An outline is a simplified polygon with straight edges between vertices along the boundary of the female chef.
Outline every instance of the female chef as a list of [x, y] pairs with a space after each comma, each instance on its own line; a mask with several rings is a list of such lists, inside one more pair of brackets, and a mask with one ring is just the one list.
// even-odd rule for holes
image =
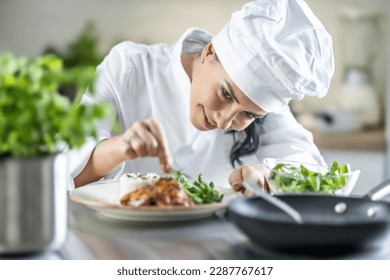
[[116, 179], [125, 172], [167, 172], [171, 169], [178, 169], [193, 177], [202, 174], [206, 180], [211, 181], [220, 186], [231, 186], [238, 191], [243, 191], [242, 179], [254, 180], [260, 184], [263, 178], [259, 165], [265, 157], [274, 157], [325, 164], [319, 151], [313, 142], [312, 135], [297, 123], [288, 106], [290, 99], [301, 100], [305, 95], [322, 97], [326, 94], [334, 70], [332, 40], [321, 23], [302, 0], [261, 0], [248, 3], [232, 15], [231, 19], [215, 37], [202, 30], [193, 28], [186, 31], [173, 47], [162, 44], [148, 46], [131, 42], [123, 42], [114, 47], [97, 69], [98, 77], [95, 95], [85, 93], [82, 103], [92, 103], [101, 100], [108, 101], [115, 109], [119, 133], [113, 134], [113, 123], [108, 120], [99, 123], [97, 140], [90, 139], [83, 148], [75, 152], [71, 173], [75, 188], [102, 179]]

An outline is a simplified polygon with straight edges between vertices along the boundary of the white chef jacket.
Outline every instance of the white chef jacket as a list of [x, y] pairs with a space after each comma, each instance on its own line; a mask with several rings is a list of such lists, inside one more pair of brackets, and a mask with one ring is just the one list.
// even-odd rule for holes
[[[169, 149], [173, 159], [173, 168], [181, 170], [195, 179], [199, 173], [203, 175], [206, 180], [212, 181], [218, 186], [229, 187], [228, 178], [233, 169], [229, 159], [229, 155], [233, 144], [233, 135], [218, 129], [207, 131], [199, 131], [193, 127], [189, 119], [190, 79], [186, 74], [181, 62], [181, 53], [199, 52], [205, 44], [211, 41], [211, 35], [203, 30], [193, 28], [186, 31], [173, 47], [163, 44], [145, 45], [127, 41], [116, 45], [97, 68], [98, 76], [95, 95], [86, 93], [82, 99], [83, 103], [93, 103], [102, 98], [114, 106], [121, 134], [136, 121], [152, 117], [160, 122], [165, 132]], [[313, 142], [312, 135], [299, 124], [292, 114], [287, 105], [276, 112], [269, 113], [262, 127], [262, 132], [260, 136], [260, 146], [256, 154], [242, 158], [243, 163], [253, 165], [261, 163], [262, 159], [268, 157], [275, 157], [306, 162], [325, 164], [319, 151]], [[99, 141], [113, 136], [112, 127], [112, 122], [105, 120], [98, 124], [98, 140], [89, 139], [82, 148], [71, 152], [70, 165], [70, 173], [72, 178], [76, 177], [86, 165], [93, 150]], [[158, 158], [142, 158], [127, 161], [104, 178], [117, 180], [125, 172], [160, 172]]]

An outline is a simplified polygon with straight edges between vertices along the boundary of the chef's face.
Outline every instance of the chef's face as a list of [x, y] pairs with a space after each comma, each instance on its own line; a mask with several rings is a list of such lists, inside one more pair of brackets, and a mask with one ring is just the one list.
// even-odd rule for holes
[[265, 116], [265, 112], [246, 96], [235, 84], [230, 78], [219, 61], [211, 44], [208, 44], [203, 51], [197, 65], [193, 69], [191, 80], [190, 117], [192, 124], [198, 129], [202, 131], [211, 130], [218, 128], [224, 130], [234, 130], [239, 131], [244, 129], [249, 125], [257, 118]]

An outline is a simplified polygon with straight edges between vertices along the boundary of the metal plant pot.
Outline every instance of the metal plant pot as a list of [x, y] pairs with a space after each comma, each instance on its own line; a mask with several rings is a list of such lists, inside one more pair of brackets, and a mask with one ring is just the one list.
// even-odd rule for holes
[[67, 159], [63, 153], [52, 156], [33, 158], [25, 158], [19, 159], [8, 157], [0, 159], [0, 254], [15, 254], [34, 253], [42, 251], [59, 249], [66, 239], [67, 229]]

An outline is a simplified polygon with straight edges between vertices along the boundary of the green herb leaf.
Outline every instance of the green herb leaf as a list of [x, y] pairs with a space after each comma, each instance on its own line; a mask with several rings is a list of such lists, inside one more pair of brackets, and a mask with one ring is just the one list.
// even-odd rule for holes
[[218, 192], [214, 187], [214, 182], [207, 183], [201, 174], [199, 174], [197, 180], [190, 184], [186, 177], [183, 173], [179, 171], [175, 171], [170, 174], [172, 178], [179, 182], [183, 186], [185, 191], [196, 204], [205, 204], [217, 202], [221, 202], [224, 196]]
[[338, 162], [334, 160], [329, 171], [323, 174], [317, 172], [311, 171], [302, 165], [298, 166], [298, 167], [291, 164], [283, 163], [279, 163], [271, 170], [270, 177], [275, 183], [279, 191], [287, 193], [314, 192], [332, 194], [336, 191], [344, 187], [348, 178], [348, 174], [351, 170], [350, 166], [346, 164], [347, 165], [340, 166]]
[[[83, 145], [88, 136], [97, 137], [95, 122], [109, 114], [108, 105], [101, 103], [92, 104], [87, 107], [78, 103], [88, 86], [93, 86], [95, 78], [95, 71], [93, 67], [83, 67], [63, 68], [63, 61], [54, 55], [46, 55], [35, 58], [30, 58], [7, 53], [0, 56], [0, 155], [9, 155], [15, 157], [28, 157], [44, 155], [60, 152], [61, 148], [65, 145], [69, 148], [77, 148]], [[61, 90], [66, 87], [71, 87], [77, 92], [78, 96], [73, 102], [61, 95]], [[91, 87], [89, 92], [94, 93]]]

